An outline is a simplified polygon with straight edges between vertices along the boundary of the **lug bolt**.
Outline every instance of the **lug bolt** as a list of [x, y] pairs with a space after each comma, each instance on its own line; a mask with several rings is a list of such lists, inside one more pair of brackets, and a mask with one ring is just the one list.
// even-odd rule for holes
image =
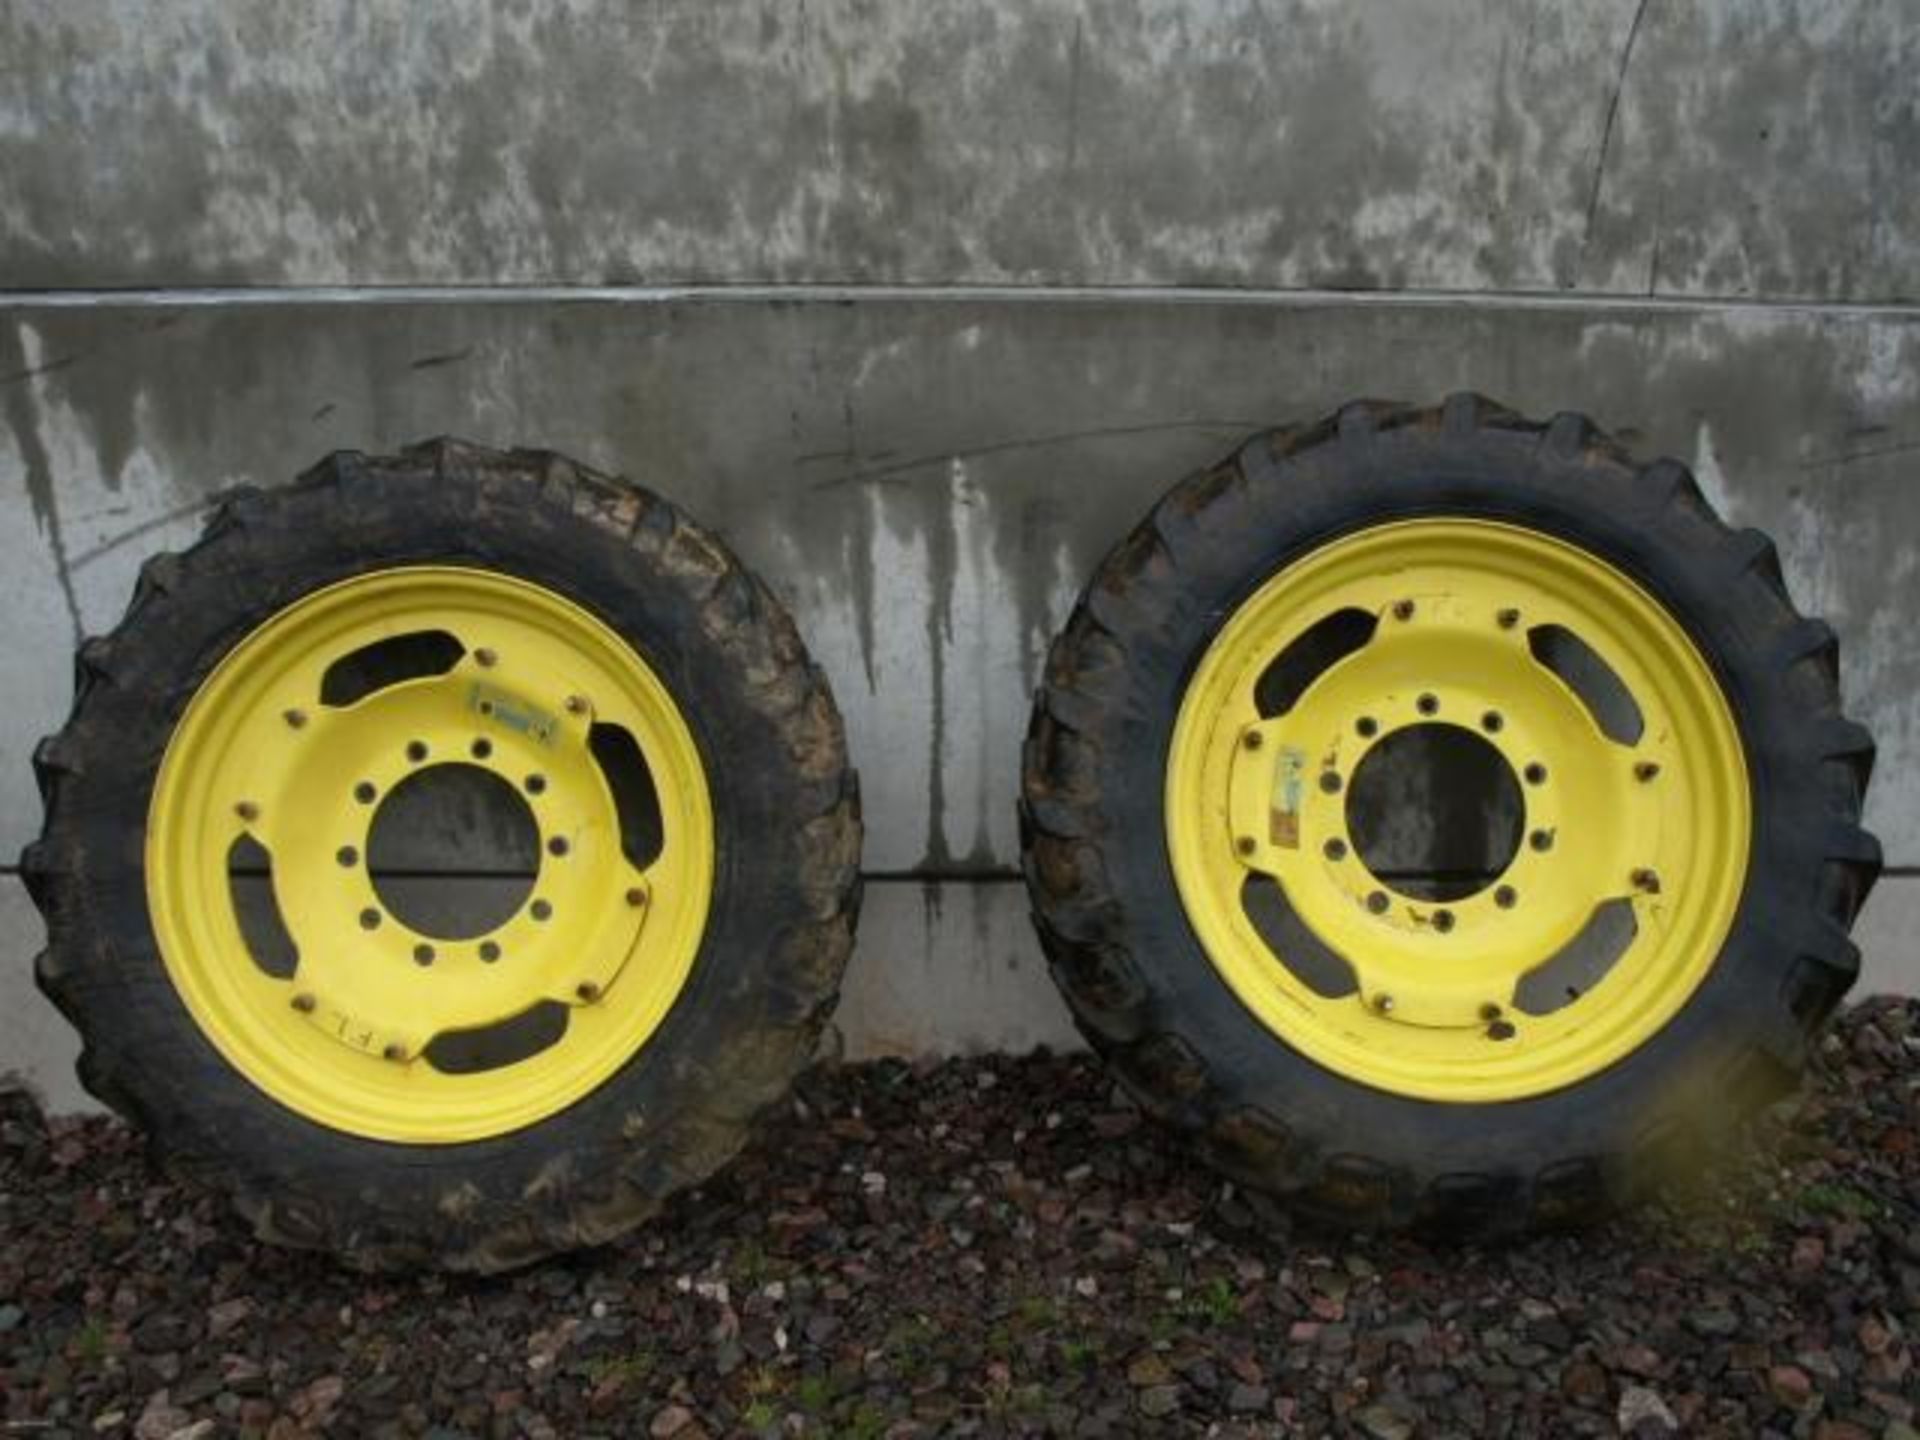
[[1257, 730], [1250, 730], [1245, 733], [1242, 741], [1243, 747], [1248, 750], [1259, 750], [1263, 743], [1263, 734]]
[[310, 1013], [315, 1009], [316, 1003], [315, 998], [310, 994], [303, 993], [295, 995], [290, 1004], [295, 1011], [303, 1014]]
[[1414, 602], [1410, 599], [1403, 599], [1396, 602], [1391, 609], [1395, 618], [1401, 621], [1410, 620], [1415, 610]]
[[1634, 887], [1645, 893], [1658, 894], [1661, 890], [1661, 884], [1657, 872], [1650, 868], [1638, 868], [1633, 871], [1630, 877]]
[[1433, 928], [1440, 933], [1448, 933], [1454, 928], [1455, 918], [1452, 912], [1446, 909], [1441, 909], [1434, 912], [1431, 918]]
[[1502, 1007], [1495, 1003], [1489, 1002], [1480, 1006], [1479, 1015], [1482, 1021], [1491, 1022], [1499, 1019], [1502, 1014]]
[[370, 931], [378, 928], [381, 923], [381, 914], [377, 909], [367, 908], [361, 911], [359, 915], [359, 922], [362, 928]]
[[1646, 761], [1635, 763], [1633, 772], [1636, 779], [1642, 782], [1648, 782], [1657, 777], [1661, 770], [1657, 763]]
[[1235, 843], [1237, 852], [1243, 856], [1253, 856], [1259, 848], [1257, 840], [1253, 837], [1244, 835], [1237, 838]]
[[483, 737], [473, 741], [469, 751], [476, 760], [484, 760], [491, 756], [492, 750], [491, 742]]
[[1369, 911], [1377, 915], [1385, 912], [1389, 907], [1390, 902], [1386, 894], [1379, 890], [1374, 890], [1367, 895], [1365, 903]]
[[1496, 620], [1501, 629], [1512, 629], [1518, 624], [1520, 617], [1519, 609], [1509, 608], [1504, 608], [1497, 613]]
[[353, 791], [354, 797], [360, 804], [371, 804], [376, 797], [377, 789], [371, 782], [363, 781], [356, 784]]
[[1323, 852], [1329, 860], [1338, 861], [1344, 859], [1348, 852], [1348, 847], [1345, 841], [1337, 836], [1329, 839], [1323, 844]]
[[1430, 717], [1439, 711], [1439, 701], [1434, 695], [1427, 693], [1419, 696], [1416, 701], [1416, 709], [1421, 715]]
[[1495, 889], [1494, 896], [1495, 903], [1499, 908], [1506, 909], [1512, 908], [1516, 902], [1517, 896], [1515, 890], [1510, 885], [1500, 885]]
[[1362, 716], [1356, 722], [1356, 732], [1363, 738], [1371, 738], [1377, 734], [1378, 728], [1377, 722], [1370, 716]]
[[552, 912], [552, 906], [545, 899], [537, 899], [529, 906], [532, 917], [537, 921], [544, 921], [549, 918]]
[[429, 966], [434, 962], [435, 952], [431, 945], [423, 943], [414, 946], [413, 957], [418, 965]]
[[1489, 1024], [1486, 1033], [1488, 1038], [1497, 1041], [1503, 1041], [1511, 1039], [1516, 1033], [1515, 1027], [1509, 1022], [1503, 1019], [1496, 1019]]
[[530, 794], [539, 795], [545, 791], [547, 783], [543, 775], [537, 773], [527, 776], [524, 783], [526, 789]]
[[644, 905], [646, 897], [644, 891], [636, 887], [627, 890], [625, 895], [626, 903], [631, 907], [637, 908]]
[[417, 740], [407, 743], [406, 753], [409, 760], [416, 764], [425, 760], [428, 754], [428, 746], [423, 742]]
[[501, 952], [497, 943], [489, 940], [481, 943], [478, 948], [479, 957], [483, 962], [492, 963], [498, 960]]
[[601, 995], [600, 987], [596, 984], [591, 982], [581, 982], [576, 988], [576, 994], [581, 1001], [590, 1003], [596, 1001]]
[[235, 806], [235, 813], [242, 821], [250, 824], [258, 819], [260, 811], [257, 805], [249, 801], [242, 801]]
[[497, 662], [497, 655], [491, 648], [481, 647], [474, 652], [474, 657], [477, 663], [483, 668], [492, 668]]
[[1335, 771], [1329, 770], [1322, 772], [1319, 781], [1319, 785], [1323, 792], [1330, 794], [1338, 793], [1342, 789], [1343, 783], [1341, 776]]
[[1383, 1015], [1391, 1013], [1394, 1008], [1394, 1001], [1392, 995], [1385, 993], [1380, 993], [1373, 998], [1372, 1005], [1374, 1010]]
[[355, 847], [350, 845], [346, 845], [339, 848], [336, 853], [336, 861], [343, 867], [351, 867], [358, 863], [358, 853]]
[[1548, 772], [1545, 766], [1538, 762], [1531, 762], [1524, 768], [1523, 775], [1528, 784], [1537, 785], [1543, 784], [1546, 780]]
[[1530, 832], [1529, 841], [1532, 849], [1538, 852], [1545, 852], [1551, 849], [1554, 843], [1554, 837], [1553, 832], [1543, 829], [1537, 829]]
[[1488, 733], [1500, 733], [1504, 727], [1504, 719], [1498, 711], [1489, 711], [1482, 715], [1481, 724]]
[[383, 1057], [389, 1061], [396, 1062], [404, 1062], [407, 1058], [405, 1047], [397, 1043], [390, 1043], [383, 1050]]
[[308, 718], [305, 712], [296, 708], [285, 711], [283, 717], [286, 723], [290, 728], [297, 729], [304, 727]]
[[564, 707], [568, 713], [577, 714], [583, 713], [587, 708], [587, 702], [580, 695], [568, 695], [564, 702]]
[[547, 849], [553, 856], [558, 857], [566, 855], [571, 847], [565, 837], [556, 835], [550, 838], [547, 845]]

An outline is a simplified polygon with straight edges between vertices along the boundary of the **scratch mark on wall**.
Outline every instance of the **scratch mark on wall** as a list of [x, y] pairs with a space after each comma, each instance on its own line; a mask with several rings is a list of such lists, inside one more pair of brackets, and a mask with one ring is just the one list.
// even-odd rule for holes
[[1187, 430], [1216, 430], [1242, 434], [1267, 428], [1271, 422], [1241, 419], [1198, 419], [1190, 420], [1149, 422], [1133, 425], [1087, 428], [1050, 435], [1018, 438], [966, 448], [941, 451], [830, 478], [814, 483], [813, 490], [822, 491], [848, 486], [888, 481], [916, 470], [1015, 451], [1074, 443], [1078, 441]]
[[1582, 235], [1582, 252], [1590, 240], [1604, 181], [1606, 168], [1619, 105], [1635, 44], [1647, 7], [1648, 0], [1639, 0], [1620, 53], [1615, 79], [1608, 102], [1592, 179]]
[[75, 354], [65, 356], [36, 365], [14, 371], [0, 376], [0, 386], [8, 386], [25, 382], [34, 378], [63, 370], [78, 362], [83, 356]]
[[1887, 446], [1829, 454], [1801, 461], [1799, 468], [1803, 470], [1812, 470], [1844, 466], [1858, 462], [1920, 452], [1920, 441], [1912, 441]]
[[103, 557], [158, 530], [165, 528], [181, 520], [204, 514], [219, 502], [215, 497], [188, 505], [175, 508], [140, 523], [72, 556], [68, 568], [76, 573], [87, 568]]
[[433, 354], [418, 358], [410, 362], [409, 368], [416, 371], [436, 368], [457, 363], [471, 356], [473, 351], [471, 346], [457, 351]]

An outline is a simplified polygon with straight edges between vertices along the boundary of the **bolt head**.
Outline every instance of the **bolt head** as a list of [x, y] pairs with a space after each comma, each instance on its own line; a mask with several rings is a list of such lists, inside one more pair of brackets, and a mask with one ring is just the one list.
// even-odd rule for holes
[[1639, 868], [1632, 871], [1631, 880], [1635, 887], [1646, 894], [1660, 894], [1661, 884], [1657, 872], [1650, 868]]
[[1244, 734], [1242, 742], [1244, 748], [1248, 750], [1259, 750], [1263, 743], [1263, 734], [1257, 730], [1249, 730]]
[[407, 1058], [407, 1052], [404, 1046], [397, 1043], [391, 1043], [384, 1048], [382, 1054], [385, 1059], [395, 1062], [404, 1062]]
[[1389, 994], [1381, 993], [1373, 998], [1372, 1005], [1375, 1011], [1381, 1014], [1390, 1014], [1394, 1010], [1395, 1004], [1393, 997]]
[[631, 907], [640, 907], [645, 904], [646, 896], [642, 889], [635, 887], [627, 890], [625, 894], [626, 903]]
[[1253, 836], [1239, 836], [1236, 841], [1236, 851], [1243, 856], [1252, 856], [1258, 849], [1258, 843]]
[[1660, 766], [1653, 762], [1643, 761], [1635, 764], [1634, 771], [1635, 778], [1643, 783], [1648, 782], [1657, 777], [1660, 772]]
[[1503, 608], [1497, 614], [1496, 619], [1499, 626], [1504, 629], [1512, 629], [1517, 625], [1520, 619], [1520, 613], [1518, 609], [1510, 608]]
[[600, 987], [592, 982], [581, 982], [576, 988], [576, 995], [584, 1002], [591, 1003], [600, 998], [601, 992]]
[[316, 1008], [316, 998], [310, 994], [303, 993], [294, 995], [290, 1004], [295, 1011], [303, 1014], [310, 1013]]
[[568, 695], [564, 702], [565, 709], [572, 714], [582, 714], [587, 708], [587, 702], [580, 695]]
[[296, 708], [285, 711], [283, 717], [286, 723], [290, 728], [297, 729], [304, 727], [308, 719], [306, 713], [302, 710]]
[[1410, 599], [1403, 599], [1396, 602], [1391, 609], [1395, 618], [1402, 621], [1410, 620], [1415, 611], [1415, 603]]
[[497, 662], [497, 653], [490, 648], [482, 647], [473, 652], [477, 664], [484, 668], [492, 668]]

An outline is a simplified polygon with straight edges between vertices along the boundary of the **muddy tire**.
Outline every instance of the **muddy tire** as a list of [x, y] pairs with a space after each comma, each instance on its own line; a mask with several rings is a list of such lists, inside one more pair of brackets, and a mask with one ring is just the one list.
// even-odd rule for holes
[[[1026, 741], [1022, 809], [1025, 872], [1041, 941], [1080, 1028], [1134, 1096], [1255, 1193], [1347, 1228], [1418, 1227], [1478, 1237], [1591, 1218], [1640, 1197], [1676, 1162], [1689, 1167], [1794, 1082], [1814, 1036], [1858, 972], [1849, 929], [1880, 868], [1879, 846], [1859, 825], [1874, 746], [1841, 712], [1833, 632], [1795, 612], [1767, 538], [1722, 524], [1679, 462], [1638, 463], [1576, 414], [1533, 423], [1471, 395], [1432, 409], [1357, 402], [1323, 422], [1264, 434], [1168, 494], [1100, 566], [1051, 652]], [[1525, 810], [1512, 850], [1458, 892], [1436, 896], [1370, 869], [1353, 804], [1370, 754], [1400, 732], [1452, 725], [1455, 743], [1498, 752]], [[1607, 734], [1600, 706], [1544, 661], [1541, 637], [1569, 630], [1622, 681], [1643, 723], [1635, 735]], [[1526, 989], [1603, 905], [1631, 926], [1611, 969]], [[1310, 629], [1323, 647], [1306, 680], [1275, 678]], [[1278, 892], [1293, 928], [1250, 915], [1251, 894]]]
[[[192, 549], [148, 562], [123, 621], [80, 650], [71, 718], [34, 756], [47, 817], [21, 868], [50, 933], [36, 970], [41, 988], [82, 1033], [82, 1082], [146, 1133], [159, 1160], [227, 1191], [264, 1239], [331, 1252], [362, 1268], [428, 1265], [489, 1272], [618, 1235], [724, 1164], [813, 1054], [851, 946], [859, 896], [858, 793], [829, 689], [778, 603], [717, 539], [644, 490], [542, 452], [501, 453], [441, 440], [386, 458], [336, 454], [284, 490], [227, 496]], [[412, 929], [389, 907], [364, 853], [371, 814], [418, 768], [448, 759], [490, 775], [533, 811], [542, 841], [530, 899], [480, 937]], [[352, 697], [321, 694], [328, 637], [408, 629], [411, 605], [432, 616], [449, 654], [429, 667], [366, 680]], [[229, 844], [261, 842], [294, 959], [276, 974], [230, 959], [239, 907], [223, 898]], [[524, 1005], [561, 1022], [549, 1047], [489, 1070], [485, 1047], [443, 1070], [431, 1025]], [[652, 819], [639, 819], [605, 754], [625, 743], [652, 772]]]

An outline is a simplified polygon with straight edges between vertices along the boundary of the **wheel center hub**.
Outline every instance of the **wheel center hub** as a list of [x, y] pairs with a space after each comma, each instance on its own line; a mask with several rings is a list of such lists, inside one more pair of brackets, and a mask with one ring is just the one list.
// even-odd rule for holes
[[478, 940], [491, 934], [522, 908], [533, 891], [540, 863], [542, 838], [530, 807], [511, 782], [487, 767], [493, 750], [489, 744], [486, 758], [430, 765], [407, 776], [378, 803], [364, 847], [369, 876], [381, 907], [400, 924], [437, 940]]

